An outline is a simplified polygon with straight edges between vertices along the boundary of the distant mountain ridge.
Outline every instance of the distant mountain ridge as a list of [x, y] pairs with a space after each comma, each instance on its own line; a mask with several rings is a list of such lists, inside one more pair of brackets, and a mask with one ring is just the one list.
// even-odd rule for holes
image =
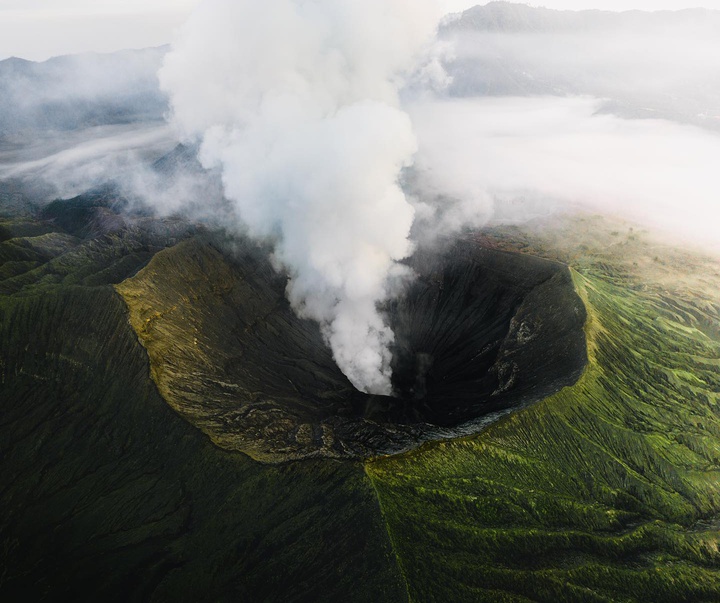
[[68, 130], [94, 126], [119, 124], [162, 119], [167, 109], [167, 99], [159, 90], [157, 72], [168, 49], [164, 47], [130, 50], [107, 54], [90, 53], [57, 57], [44, 62], [35, 62], [13, 57], [0, 62], [0, 141], [23, 137], [29, 132], [43, 130]]
[[720, 37], [720, 10], [690, 9], [679, 11], [562, 11], [505, 2], [492, 2], [468, 10], [443, 24], [438, 36], [451, 45], [453, 56], [445, 60], [444, 67], [453, 80], [447, 92], [456, 97], [492, 96], [590, 96], [606, 99], [606, 109], [619, 115], [632, 118], [662, 118], [720, 130], [720, 52], [716, 51]]
[[457, 31], [466, 30], [509, 33], [514, 32], [560, 32], [617, 28], [658, 27], [672, 27], [693, 25], [701, 22], [708, 26], [720, 27], [720, 10], [701, 8], [694, 8], [675, 11], [665, 10], [652, 11], [630, 10], [620, 12], [600, 10], [559, 10], [501, 1], [496, 1], [483, 5], [479, 5], [462, 12], [458, 18], [447, 21], [441, 28], [441, 34]]

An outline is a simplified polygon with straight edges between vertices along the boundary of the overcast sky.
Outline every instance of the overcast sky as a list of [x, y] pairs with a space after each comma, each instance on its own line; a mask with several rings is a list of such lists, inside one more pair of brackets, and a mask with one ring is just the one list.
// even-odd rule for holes
[[[88, 51], [108, 52], [126, 48], [138, 48], [161, 45], [171, 41], [174, 31], [184, 20], [197, 0], [0, 0], [0, 59], [16, 56], [33, 60], [43, 60], [56, 55]], [[599, 8], [606, 10], [620, 10], [639, 9], [647, 10], [678, 9], [698, 6], [720, 9], [720, 0], [545, 0], [541, 2], [527, 2], [531, 5], [562, 9], [576, 9]], [[458, 11], [482, 2], [468, 0], [440, 0], [449, 12]]]

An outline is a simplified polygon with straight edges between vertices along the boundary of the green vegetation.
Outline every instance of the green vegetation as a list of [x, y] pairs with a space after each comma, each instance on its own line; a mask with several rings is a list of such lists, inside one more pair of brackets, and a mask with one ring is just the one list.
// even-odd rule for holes
[[[262, 466], [243, 455], [224, 452], [167, 407], [150, 379], [147, 355], [131, 329], [125, 304], [107, 283], [121, 277], [111, 268], [119, 258], [133, 256], [121, 244], [128, 238], [117, 236], [82, 243], [95, 250], [92, 263], [76, 261], [76, 247], [52, 259], [44, 255], [38, 272], [13, 294], [0, 295], [0, 601], [42, 601], [359, 601], [403, 600], [405, 592], [373, 491], [359, 463], [311, 462], [274, 467]], [[1, 245], [23, 246], [22, 241], [12, 238]], [[3, 224], [12, 236], [14, 224]]]
[[590, 365], [579, 382], [537, 405], [509, 417], [476, 437], [426, 446], [412, 454], [370, 462], [366, 469], [377, 491], [413, 601], [645, 601], [649, 602], [716, 601], [720, 596], [720, 412], [720, 343], [702, 331], [703, 317], [695, 307], [685, 307], [651, 293], [634, 292], [595, 270], [585, 276], [575, 273], [576, 286], [587, 304]]
[[[475, 437], [425, 445], [412, 453], [360, 463], [316, 460], [269, 466], [219, 448], [167, 406], [150, 377], [148, 356], [129, 323], [127, 306], [113, 288], [142, 269], [157, 251], [182, 239], [187, 229], [167, 224], [88, 235], [92, 210], [67, 226], [25, 219], [0, 224], [0, 601], [412, 601], [712, 603], [720, 598], [720, 303], [702, 291], [717, 291], [717, 264], [650, 249], [641, 254], [642, 232], [631, 243], [619, 236], [615, 253], [582, 234], [583, 254], [564, 235], [555, 248], [518, 232], [488, 234], [487, 243], [561, 257], [575, 267], [572, 279], [587, 308], [588, 366], [577, 384], [506, 418]], [[648, 282], [633, 272], [649, 265], [654, 272]], [[601, 231], [591, 219], [586, 226], [590, 234]], [[665, 286], [676, 280], [683, 290]]]

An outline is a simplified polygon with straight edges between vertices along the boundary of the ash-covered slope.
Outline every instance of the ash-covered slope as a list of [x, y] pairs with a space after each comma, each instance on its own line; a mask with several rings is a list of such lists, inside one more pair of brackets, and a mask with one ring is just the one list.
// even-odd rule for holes
[[418, 253], [410, 263], [419, 276], [404, 295], [385, 310], [396, 335], [394, 378], [397, 397], [370, 396], [357, 392], [337, 368], [316, 324], [296, 318], [284, 296], [286, 278], [272, 270], [266, 251], [237, 240], [229, 255], [208, 240], [194, 239], [159, 254], [139, 274], [116, 287], [130, 308], [131, 322], [150, 356], [153, 378], [168, 403], [225, 449], [241, 451], [266, 462], [311, 457], [361, 458], [409, 450], [426, 441], [474, 432], [508, 411], [528, 404], [576, 381], [586, 361], [584, 332], [585, 313], [565, 266], [531, 257], [484, 249], [471, 240], [453, 244], [443, 253]]

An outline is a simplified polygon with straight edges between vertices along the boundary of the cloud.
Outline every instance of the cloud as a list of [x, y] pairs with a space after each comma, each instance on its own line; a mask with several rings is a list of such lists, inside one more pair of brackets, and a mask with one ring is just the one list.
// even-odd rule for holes
[[1, 155], [3, 161], [0, 167], [0, 179], [41, 179], [51, 187], [51, 196], [61, 198], [69, 198], [80, 194], [95, 186], [114, 180], [123, 180], [141, 165], [147, 165], [149, 158], [157, 158], [172, 150], [177, 143], [171, 128], [166, 125], [131, 125], [127, 126], [105, 126], [86, 129], [63, 135], [42, 135], [35, 145], [15, 153], [7, 152]]
[[34, 63], [18, 60], [0, 61], [0, 143], [9, 142], [25, 145], [37, 140], [41, 131], [70, 132], [96, 126], [148, 121], [163, 122], [163, 115], [168, 110], [167, 99], [159, 92], [157, 75], [164, 53], [164, 49], [147, 49], [140, 51], [126, 51], [108, 55], [78, 55], [58, 58], [42, 63]]
[[55, 2], [49, 2], [45, 0], [4, 0], [3, 5], [0, 9], [0, 16], [7, 18], [42, 19], [72, 16], [114, 15], [129, 14], [143, 14], [167, 11], [173, 12], [182, 10], [190, 11], [199, 0], [105, 0], [99, 3], [93, 0], [63, 0], [63, 5], [60, 9]]
[[720, 155], [720, 136], [702, 129], [661, 120], [631, 120], [597, 112], [604, 101], [590, 98], [487, 98], [428, 101], [416, 104], [410, 110], [420, 149], [415, 162], [415, 187], [431, 205], [422, 207], [427, 224], [448, 230], [474, 224], [481, 224], [491, 219], [522, 220], [540, 213], [578, 205], [594, 211], [624, 216], [661, 230], [669, 237], [720, 248], [720, 198], [720, 173], [717, 169], [717, 159]]
[[453, 57], [445, 62], [453, 81], [449, 92], [456, 96], [516, 96], [539, 95], [573, 96], [586, 95], [608, 99], [612, 110], [628, 117], [660, 117], [720, 129], [720, 46], [717, 42], [720, 35], [720, 12], [694, 11], [679, 13], [567, 13], [499, 4], [473, 10], [444, 29], [443, 38], [453, 46]]
[[192, 0], [150, 0], [146, 1], [132, 0], [128, 2], [76, 0], [57, 2], [50, 2], [46, 0], [22, 0], [22, 2], [2, 1], [0, 8], [0, 59], [14, 56], [32, 60], [46, 60], [55, 56], [84, 52], [110, 52], [131, 48], [143, 48], [168, 44], [172, 39], [174, 32], [185, 20], [196, 2]]

